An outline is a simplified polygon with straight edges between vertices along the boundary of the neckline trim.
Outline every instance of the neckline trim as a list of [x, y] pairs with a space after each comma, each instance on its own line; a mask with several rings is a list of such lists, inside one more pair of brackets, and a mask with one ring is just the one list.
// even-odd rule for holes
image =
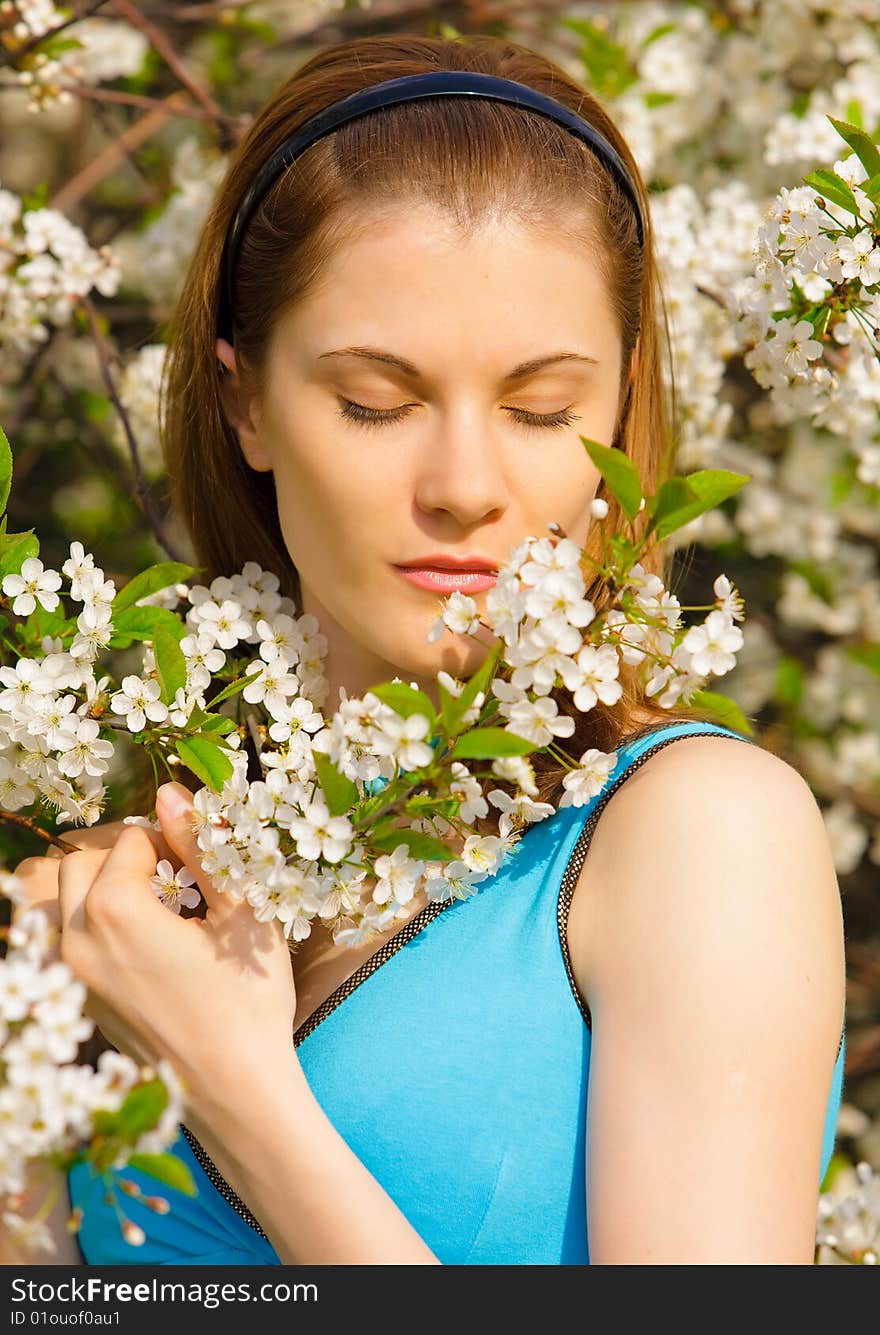
[[[574, 976], [567, 936], [569, 915], [575, 888], [600, 816], [611, 797], [622, 785], [628, 777], [654, 754], [668, 745], [689, 736], [732, 736], [730, 732], [718, 732], [715, 728], [705, 727], [700, 731], [679, 732], [661, 739], [647, 748], [630, 761], [626, 754], [635, 744], [676, 724], [656, 726], [650, 725], [624, 739], [617, 748], [623, 755], [623, 768], [616, 778], [600, 792], [598, 801], [584, 824], [576, 841], [561, 881], [557, 901], [557, 923], [559, 940], [568, 981], [575, 1000], [588, 1029], [592, 1032], [592, 1017], [588, 1001], [580, 992]], [[733, 739], [751, 743], [748, 737], [738, 733], [733, 735]], [[684, 726], [689, 721], [681, 721]]]
[[293, 1042], [295, 1049], [360, 985], [443, 911], [456, 902], [455, 897], [446, 900], [430, 902], [395, 934], [386, 941], [331, 992], [328, 996], [293, 1032]]

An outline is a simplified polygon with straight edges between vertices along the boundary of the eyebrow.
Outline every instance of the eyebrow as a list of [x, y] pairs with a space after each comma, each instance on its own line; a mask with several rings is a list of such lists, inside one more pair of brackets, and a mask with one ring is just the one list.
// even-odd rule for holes
[[[422, 374], [415, 365], [406, 359], [381, 349], [369, 346], [356, 345], [323, 353], [319, 359], [334, 356], [356, 356], [380, 362], [396, 368], [413, 379], [422, 379]], [[505, 383], [526, 379], [549, 365], [564, 361], [575, 361], [598, 365], [598, 359], [590, 356], [568, 351], [563, 351], [524, 361], [515, 366], [504, 378]]]

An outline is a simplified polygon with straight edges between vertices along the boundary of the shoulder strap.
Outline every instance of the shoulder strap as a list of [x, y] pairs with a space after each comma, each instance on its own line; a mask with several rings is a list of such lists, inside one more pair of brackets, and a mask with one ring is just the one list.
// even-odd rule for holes
[[574, 890], [599, 818], [607, 802], [628, 777], [657, 751], [684, 736], [701, 735], [720, 735], [753, 744], [748, 736], [719, 724], [688, 720], [648, 728], [627, 738], [616, 748], [618, 759], [605, 786], [598, 795], [574, 847], [562, 878], [557, 905], [557, 921], [559, 938], [568, 979], [577, 1004], [587, 1024], [591, 1029], [591, 1016], [588, 1002], [580, 994], [572, 971], [567, 939], [568, 918]]

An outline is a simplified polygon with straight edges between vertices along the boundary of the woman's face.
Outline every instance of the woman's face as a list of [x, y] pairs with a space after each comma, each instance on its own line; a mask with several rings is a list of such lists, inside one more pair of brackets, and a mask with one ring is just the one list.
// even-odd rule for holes
[[[611, 444], [617, 422], [621, 360], [620, 334], [598, 271], [584, 249], [504, 221], [492, 222], [462, 244], [433, 209], [417, 205], [378, 218], [368, 234], [341, 246], [308, 297], [279, 320], [270, 343], [264, 395], [239, 402], [231, 414], [248, 464], [274, 473], [281, 529], [301, 582], [301, 611], [315, 614], [328, 641], [326, 707], [336, 709], [340, 684], [353, 696], [395, 675], [418, 683], [436, 701], [435, 676], [440, 668], [462, 678], [471, 674], [483, 659], [486, 644], [449, 632], [432, 644], [426, 637], [449, 592], [417, 585], [399, 571], [445, 557], [504, 562], [525, 536], [546, 537], [551, 520], [583, 546], [599, 476], [578, 436]], [[233, 348], [221, 339], [217, 356], [235, 371]], [[350, 403], [387, 416], [374, 423], [354, 419], [366, 416]], [[486, 595], [461, 582], [483, 610]]]

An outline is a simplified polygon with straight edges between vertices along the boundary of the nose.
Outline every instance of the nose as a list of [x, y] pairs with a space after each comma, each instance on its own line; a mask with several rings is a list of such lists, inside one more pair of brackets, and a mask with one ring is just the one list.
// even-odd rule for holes
[[497, 517], [508, 507], [510, 496], [503, 464], [502, 447], [491, 424], [478, 412], [463, 412], [439, 418], [437, 434], [425, 443], [416, 480], [415, 499], [420, 509], [428, 515], [445, 512], [453, 516], [461, 526], [466, 527]]

